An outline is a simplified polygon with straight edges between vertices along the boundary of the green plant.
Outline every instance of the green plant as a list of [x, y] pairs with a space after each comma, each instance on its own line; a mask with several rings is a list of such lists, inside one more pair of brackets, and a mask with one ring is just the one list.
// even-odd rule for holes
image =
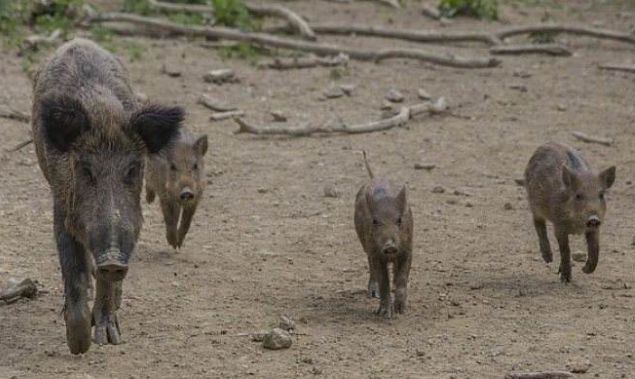
[[453, 17], [458, 15], [462, 15], [490, 20], [496, 20], [498, 17], [498, 4], [497, 0], [441, 0], [438, 9], [444, 17]]
[[212, 4], [214, 9], [215, 19], [216, 24], [231, 27], [237, 27], [244, 30], [253, 30], [255, 25], [252, 18], [242, 0], [212, 0]]
[[35, 11], [32, 15], [34, 18], [35, 29], [41, 32], [49, 33], [57, 29], [61, 30], [64, 37], [73, 28], [77, 20], [81, 8], [84, 3], [84, 0], [54, 0], [44, 8]]
[[246, 60], [252, 64], [256, 64], [260, 58], [262, 56], [266, 54], [266, 51], [251, 44], [246, 42], [239, 42], [233, 45], [219, 48], [219, 54], [222, 59], [237, 59]]
[[202, 14], [198, 13], [187, 13], [180, 12], [176, 13], [168, 13], [168, 19], [175, 23], [183, 25], [204, 25], [206, 22], [205, 18]]
[[125, 12], [134, 13], [145, 15], [152, 14], [153, 8], [147, 0], [125, 0], [123, 4], [123, 9]]
[[17, 1], [12, 1], [0, 0], [0, 37], [3, 42], [13, 47], [19, 47], [23, 38], [24, 32], [24, 25], [26, 21], [28, 2], [23, 0]]

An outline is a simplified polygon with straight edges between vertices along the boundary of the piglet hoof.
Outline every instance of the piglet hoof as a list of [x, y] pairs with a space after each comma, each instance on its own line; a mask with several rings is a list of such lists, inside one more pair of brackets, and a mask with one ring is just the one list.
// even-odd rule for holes
[[544, 261], [547, 263], [551, 263], [553, 260], [552, 252], [549, 250], [545, 251], [541, 251], [542, 256]]
[[569, 267], [564, 267], [563, 269], [562, 265], [559, 270], [560, 278], [561, 282], [564, 283], [569, 283], [571, 280], [571, 268]]
[[166, 235], [167, 242], [168, 242], [170, 246], [171, 246], [175, 249], [177, 249], [178, 245], [178, 241], [177, 237], [176, 232], [167, 232]]
[[406, 307], [405, 300], [395, 299], [394, 308], [395, 313], [401, 314], [405, 313]]
[[65, 316], [67, 343], [72, 354], [81, 354], [87, 352], [91, 344], [91, 321], [88, 307], [74, 306], [66, 305], [64, 312]]
[[381, 316], [386, 319], [391, 319], [393, 316], [393, 307], [392, 303], [387, 305], [383, 304], [382, 303], [376, 312], [377, 315]]
[[594, 272], [595, 271], [595, 267], [592, 266], [587, 263], [582, 269], [582, 271], [586, 274], [590, 274]]
[[110, 344], [117, 345], [121, 343], [121, 335], [117, 317], [115, 312], [102, 316], [100, 321], [95, 323], [95, 330], [94, 335], [95, 343], [102, 345]]
[[378, 283], [375, 281], [369, 281], [368, 286], [368, 297], [371, 298], [380, 298], [380, 295], [378, 287]]

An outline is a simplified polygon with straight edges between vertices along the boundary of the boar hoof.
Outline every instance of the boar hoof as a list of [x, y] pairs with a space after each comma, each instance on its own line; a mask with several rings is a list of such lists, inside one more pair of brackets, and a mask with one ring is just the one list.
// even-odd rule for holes
[[391, 319], [393, 315], [393, 308], [392, 304], [388, 304], [390, 305], [380, 305], [380, 306], [376, 312], [377, 315], [381, 316], [386, 319]]
[[94, 335], [95, 343], [102, 345], [110, 344], [117, 345], [121, 343], [120, 330], [116, 314], [114, 311], [110, 314], [105, 316], [100, 321], [95, 323], [95, 331]]
[[395, 313], [402, 314], [405, 312], [406, 306], [405, 301], [397, 299], [395, 299], [394, 309]]
[[172, 246], [175, 250], [178, 246], [178, 242], [176, 233], [168, 232], [166, 234], [167, 243], [168, 242], [170, 246]]
[[542, 256], [544, 261], [547, 263], [551, 263], [553, 260], [552, 252], [549, 250], [545, 251], [541, 251]]
[[155, 197], [155, 192], [146, 188], [146, 199], [147, 203], [151, 203], [154, 201]]
[[79, 354], [87, 352], [91, 343], [91, 319], [89, 315], [88, 307], [75, 306], [66, 306], [65, 316], [67, 343], [72, 354]]
[[594, 272], [595, 271], [595, 267], [593, 267], [587, 263], [582, 269], [582, 271], [586, 274], [590, 274]]
[[379, 290], [378, 287], [378, 283], [375, 281], [369, 281], [368, 286], [368, 297], [371, 298], [380, 298]]
[[571, 280], [571, 267], [563, 267], [561, 266], [559, 270], [559, 271], [561, 282], [565, 283], [569, 283]]

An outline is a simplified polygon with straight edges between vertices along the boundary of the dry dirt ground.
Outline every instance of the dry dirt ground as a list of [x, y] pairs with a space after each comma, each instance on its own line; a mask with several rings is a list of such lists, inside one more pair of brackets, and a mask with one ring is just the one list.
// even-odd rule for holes
[[[124, 343], [118, 346], [93, 346], [83, 357], [68, 354], [61, 311], [63, 290], [53, 237], [51, 199], [31, 146], [14, 153], [0, 152], [0, 282], [25, 277], [37, 279], [46, 292], [37, 299], [0, 306], [0, 378], [293, 378], [297, 377], [354, 378], [501, 378], [510, 370], [564, 369], [569, 362], [589, 360], [592, 366], [580, 378], [635, 378], [635, 326], [633, 216], [635, 210], [634, 163], [635, 76], [597, 70], [598, 62], [633, 63], [633, 46], [584, 38], [561, 36], [576, 52], [571, 58], [529, 56], [505, 58], [502, 67], [478, 70], [443, 68], [410, 61], [389, 61], [379, 64], [352, 62], [339, 80], [326, 68], [290, 71], [261, 70], [242, 60], [222, 60], [216, 51], [200, 47], [196, 41], [136, 39], [145, 49], [141, 58], [133, 61], [121, 50], [134, 86], [153, 100], [188, 107], [188, 127], [209, 135], [208, 188], [182, 251], [168, 249], [158, 206], [144, 204], [145, 225], [126, 281], [120, 318]], [[523, 188], [516, 185], [534, 148], [549, 140], [565, 142], [581, 150], [597, 169], [617, 164], [617, 180], [608, 197], [607, 220], [602, 228], [600, 264], [593, 275], [582, 274], [580, 263], [575, 263], [572, 283], [564, 286], [557, 277], [557, 264], [542, 263]], [[376, 173], [388, 175], [397, 183], [407, 183], [415, 220], [414, 256], [407, 313], [388, 322], [373, 315], [378, 303], [366, 297], [367, 264], [352, 223], [354, 195], [367, 178], [360, 152], [366, 148]], [[404, 127], [376, 134], [288, 139], [265, 139], [233, 134], [237, 127], [232, 121], [209, 122], [209, 111], [195, 103], [200, 93], [208, 93], [245, 109], [248, 120], [259, 125], [270, 122], [269, 110], [283, 110], [293, 123], [324, 123], [340, 118], [350, 123], [378, 118], [385, 93], [392, 87], [405, 93], [407, 103], [415, 103], [418, 87], [447, 98], [456, 116], [420, 117]], [[491, 29], [514, 23], [538, 22], [547, 11], [556, 19], [629, 31], [634, 28], [635, 6], [629, 1], [577, 1], [503, 1], [502, 21], [490, 23], [459, 18], [447, 29]], [[438, 28], [439, 24], [418, 14], [418, 2], [410, 1], [408, 10], [390, 10], [365, 1], [346, 4], [306, 0], [287, 4], [316, 21], [371, 23], [417, 28]], [[14, 51], [0, 51], [1, 100], [17, 109], [30, 110], [31, 86]], [[268, 351], [241, 334], [275, 326], [281, 313], [295, 318], [300, 333], [289, 350]], [[28, 139], [28, 125], [1, 119], [3, 149]], [[200, 80], [209, 69], [234, 67], [241, 82], [216, 86]], [[357, 85], [352, 96], [328, 101], [317, 100], [331, 82]], [[326, 40], [372, 47], [410, 44], [373, 38], [322, 37]], [[574, 130], [616, 139], [612, 147], [577, 142], [569, 133]], [[452, 49], [463, 54], [488, 54], [482, 47], [463, 45]], [[177, 79], [160, 73], [163, 64], [179, 67], [183, 74]], [[342, 195], [334, 199], [323, 195], [324, 185], [334, 186]], [[414, 170], [416, 162], [435, 163], [434, 170]], [[584, 251], [581, 237], [576, 237], [572, 251]], [[435, 186], [445, 187], [445, 193], [432, 193]]]

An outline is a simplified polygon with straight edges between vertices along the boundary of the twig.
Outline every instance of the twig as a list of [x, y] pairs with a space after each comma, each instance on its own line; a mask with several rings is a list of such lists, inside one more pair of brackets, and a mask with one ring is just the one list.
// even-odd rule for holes
[[198, 103], [214, 111], [219, 112], [225, 112], [237, 110], [237, 107], [225, 104], [217, 100], [206, 94], [202, 94], [198, 99]]
[[239, 130], [235, 132], [236, 134], [245, 133], [260, 135], [282, 135], [294, 137], [303, 137], [315, 134], [334, 134], [338, 133], [347, 134], [353, 134], [368, 133], [386, 130], [406, 124], [409, 120], [415, 116], [426, 112], [431, 114], [443, 112], [447, 107], [444, 98], [440, 98], [436, 103], [427, 103], [419, 104], [408, 107], [403, 106], [398, 114], [390, 118], [380, 120], [362, 124], [349, 126], [343, 125], [335, 127], [313, 127], [308, 125], [297, 127], [293, 127], [274, 125], [266, 127], [256, 127], [247, 123], [243, 119], [235, 118], [234, 120], [239, 126]]
[[34, 282], [31, 279], [27, 278], [20, 282], [0, 292], [0, 299], [8, 303], [15, 301], [22, 297], [30, 298], [31, 299], [37, 296], [38, 290]]
[[490, 48], [490, 53], [497, 55], [510, 55], [533, 54], [545, 54], [555, 56], [571, 56], [572, 52], [564, 45], [554, 43], [552, 44], [533, 44], [511, 45], [498, 45]]
[[576, 131], [571, 132], [571, 134], [578, 139], [584, 142], [589, 143], [596, 143], [601, 144], [606, 146], [610, 146], [613, 142], [613, 139], [609, 138], [600, 137], [592, 136], [586, 134], [582, 132]]
[[607, 39], [619, 41], [635, 45], [635, 35], [611, 30], [583, 27], [583, 26], [560, 24], [540, 24], [538, 25], [534, 25], [508, 28], [497, 32], [494, 34], [501, 40], [522, 34], [541, 33], [565, 33], [593, 37], [603, 39]]
[[331, 67], [343, 65], [347, 65], [349, 61], [349, 57], [345, 54], [340, 54], [336, 56], [322, 57], [312, 55], [305, 57], [293, 57], [289, 58], [277, 57], [271, 60], [272, 61], [259, 62], [257, 66], [268, 68], [281, 70], [311, 68], [319, 66]]
[[[276, 17], [284, 19], [288, 22], [291, 27], [308, 40], [315, 40], [316, 36], [314, 32], [304, 20], [296, 13], [281, 5], [275, 4], [263, 4], [245, 3], [245, 8], [251, 13], [257, 16], [266, 17]], [[203, 13], [214, 14], [214, 9], [210, 6], [191, 4], [175, 4], [154, 0], [149, 0], [149, 4], [154, 8], [169, 11], [197, 13]]]
[[505, 379], [566, 379], [574, 377], [570, 372], [562, 371], [545, 371], [543, 372], [512, 372], [505, 375]]
[[398, 9], [402, 7], [401, 6], [398, 0], [374, 0], [377, 2], [384, 5], [394, 8]]
[[12, 148], [8, 149], [7, 152], [15, 152], [32, 143], [34, 139], [30, 139], [20, 143]]
[[212, 114], [210, 117], [210, 120], [215, 121], [219, 121], [231, 118], [235, 118], [244, 116], [246, 112], [239, 110], [235, 110], [233, 111], [221, 112]]
[[340, 47], [335, 45], [304, 41], [279, 37], [270, 34], [246, 32], [222, 27], [186, 26], [158, 19], [122, 13], [101, 13], [88, 20], [93, 23], [118, 21], [119, 22], [128, 22], [170, 31], [177, 34], [193, 36], [199, 36], [240, 41], [281, 48], [311, 52], [321, 55], [337, 55], [343, 52], [353, 59], [368, 61], [377, 61], [390, 58], [396, 58], [413, 59], [451, 67], [464, 68], [481, 68], [494, 67], [500, 64], [500, 60], [493, 58], [469, 58], [459, 57], [449, 54], [437, 54], [420, 50], [406, 49], [368, 50]]
[[0, 118], [5, 118], [14, 120], [26, 123], [30, 123], [30, 116], [17, 110], [7, 107], [2, 107], [4, 108], [0, 108]]
[[598, 67], [603, 70], [616, 71], [635, 73], [635, 65], [621, 64], [600, 64]]

